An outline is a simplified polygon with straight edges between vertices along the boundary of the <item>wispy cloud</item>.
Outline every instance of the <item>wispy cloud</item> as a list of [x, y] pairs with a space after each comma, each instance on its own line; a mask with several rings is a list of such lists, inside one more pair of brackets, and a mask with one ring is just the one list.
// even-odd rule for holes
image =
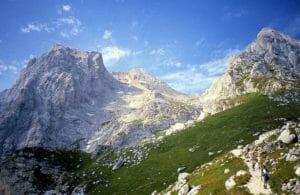
[[42, 32], [42, 31], [50, 33], [49, 32], [55, 31], [53, 27], [49, 27], [49, 26], [50, 25], [41, 23], [35, 22], [32, 23], [30, 23], [26, 25], [27, 26], [21, 28], [21, 32], [25, 33], [29, 33], [34, 31], [38, 32]]
[[155, 49], [151, 50], [149, 54], [152, 55], [156, 55], [161, 56], [165, 55], [166, 52], [164, 48], [157, 48], [159, 49]]
[[18, 73], [18, 69], [17, 66], [13, 65], [8, 65], [4, 63], [4, 62], [0, 60], [0, 75], [6, 72], [7, 73], [11, 73], [16, 74]]
[[160, 78], [168, 83], [170, 86], [179, 91], [190, 94], [195, 93], [201, 93], [205, 91], [211, 84], [214, 80], [224, 74], [226, 70], [228, 65], [227, 60], [233, 55], [237, 54], [240, 51], [235, 49], [233, 50], [229, 50], [226, 56], [222, 58], [212, 60], [208, 62], [202, 64], [188, 65], [185, 66], [184, 70], [181, 70], [163, 75]]
[[298, 36], [300, 33], [300, 15], [298, 15], [298, 16], [292, 19], [286, 26], [284, 30], [284, 31], [293, 36]]
[[132, 40], [137, 41], [139, 40], [137, 36], [136, 35], [132, 35], [131, 38]]
[[81, 21], [77, 18], [73, 16], [68, 16], [70, 17], [58, 18], [55, 22], [56, 28], [60, 33], [61, 36], [67, 38], [78, 35], [83, 30]]
[[207, 41], [206, 40], [206, 39], [202, 37], [196, 41], [194, 45], [195, 48], [197, 48], [205, 46]]
[[104, 40], [111, 40], [112, 38], [112, 32], [108, 30], [105, 30], [102, 37]]
[[101, 49], [101, 54], [102, 52], [104, 62], [106, 66], [111, 66], [122, 58], [130, 56], [132, 52], [131, 51], [130, 49], [117, 47], [118, 46], [108, 46], [110, 47], [105, 47]]
[[20, 29], [22, 33], [41, 32], [48, 32], [46, 33], [54, 32], [58, 32], [62, 37], [67, 38], [78, 35], [83, 29], [81, 21], [77, 18], [73, 16], [68, 16], [70, 17], [62, 17], [55, 20], [51, 23], [45, 23], [33, 22], [28, 24]]
[[232, 8], [233, 7], [228, 6], [224, 6], [223, 10], [224, 12], [224, 16], [227, 18], [239, 18], [247, 14], [247, 11], [243, 9], [242, 8], [237, 10]]
[[62, 6], [62, 10], [66, 12], [69, 12], [71, 9], [71, 5], [67, 4], [63, 5]]
[[180, 61], [171, 59], [167, 59], [163, 61], [162, 64], [163, 65], [169, 67], [175, 68], [179, 68], [183, 65], [182, 64]]

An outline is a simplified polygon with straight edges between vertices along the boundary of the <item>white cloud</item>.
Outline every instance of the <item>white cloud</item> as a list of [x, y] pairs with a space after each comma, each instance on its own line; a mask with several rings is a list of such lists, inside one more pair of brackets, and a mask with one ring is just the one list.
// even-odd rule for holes
[[50, 28], [47, 24], [38, 23], [36, 22], [34, 23], [30, 23], [25, 26], [27, 27], [22, 27], [21, 30], [21, 32], [25, 33], [29, 33], [34, 31], [39, 32], [45, 31], [46, 32], [52, 32], [54, 30], [51, 26]]
[[150, 50], [150, 55], [156, 55], [161, 56], [165, 55], [166, 52], [165, 51], [163, 48], [157, 48], [159, 49], [155, 49], [151, 51]]
[[182, 63], [181, 62], [177, 60], [168, 59], [164, 61], [163, 62], [162, 64], [167, 66], [170, 67], [180, 68], [182, 65]]
[[0, 60], [0, 74], [3, 74], [4, 72], [17, 74], [18, 72], [18, 68], [16, 66], [12, 65], [7, 65], [3, 63], [4, 62]]
[[130, 53], [134, 56], [136, 56], [142, 54], [144, 52], [141, 50], [137, 51], [133, 51]]
[[210, 85], [213, 80], [217, 78], [218, 77], [209, 77], [203, 74], [202, 72], [195, 68], [190, 68], [185, 70], [184, 70], [173, 73], [171, 73], [161, 76], [160, 78], [165, 81], [173, 88], [184, 93], [189, 93], [187, 94], [203, 92]]
[[131, 39], [135, 40], [133, 41], [138, 41], [138, 37], [134, 35], [130, 37], [132, 38]]
[[66, 5], [62, 5], [62, 10], [66, 12], [69, 12], [71, 10], [71, 6], [67, 4]]
[[54, 32], [58, 32], [62, 37], [69, 38], [78, 35], [83, 30], [81, 21], [77, 18], [73, 16], [68, 16], [70, 17], [64, 17], [56, 19], [54, 22], [48, 24], [46, 23], [40, 23], [36, 22], [27, 24], [27, 26], [22, 28], [21, 27], [21, 32], [25, 33], [38, 32], [48, 32], [46, 33]]
[[112, 32], [108, 30], [105, 30], [103, 34], [103, 38], [104, 40], [108, 40], [112, 39]]
[[101, 52], [103, 56], [103, 58], [105, 65], [110, 66], [114, 64], [116, 62], [122, 58], [126, 57], [131, 55], [131, 50], [117, 47], [118, 46], [114, 46], [110, 47], [105, 47], [101, 49]]
[[[237, 54], [240, 50], [229, 50], [226, 56], [222, 58], [212, 60], [206, 63], [193, 65], [187, 65], [184, 70], [180, 70], [176, 72], [166, 74], [161, 76], [160, 78], [168, 83], [172, 87], [177, 90], [182, 92], [191, 94], [192, 93], [201, 93], [205, 91], [211, 84], [214, 80], [224, 74], [226, 70], [228, 65], [227, 61], [232, 55]], [[182, 67], [182, 64], [179, 65]]]
[[83, 30], [81, 21], [77, 18], [72, 16], [68, 17], [62, 18], [58, 18], [55, 22], [56, 27], [59, 32], [60, 30], [60, 35], [63, 37], [67, 38], [78, 35]]

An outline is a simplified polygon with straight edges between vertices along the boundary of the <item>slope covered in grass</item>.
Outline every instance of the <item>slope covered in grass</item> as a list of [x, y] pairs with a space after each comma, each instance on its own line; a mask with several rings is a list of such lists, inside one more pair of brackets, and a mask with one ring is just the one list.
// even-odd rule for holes
[[[87, 184], [87, 190], [93, 194], [149, 194], [155, 190], [160, 191], [176, 181], [177, 177], [177, 168], [184, 166], [187, 172], [191, 172], [198, 166], [210, 161], [219, 155], [235, 148], [240, 144], [246, 144], [251, 142], [257, 138], [256, 133], [269, 130], [283, 123], [278, 118], [296, 119], [299, 115], [300, 111], [300, 106], [295, 104], [280, 106], [277, 103], [270, 100], [265, 96], [261, 96], [254, 94], [250, 94], [241, 97], [244, 103], [241, 105], [206, 118], [205, 120], [199, 123], [194, 127], [170, 136], [166, 137], [159, 147], [152, 147], [150, 143], [147, 147], [151, 148], [149, 154], [146, 159], [136, 166], [131, 166], [123, 167], [115, 171], [111, 171], [108, 167], [102, 166], [96, 162], [86, 164], [84, 169], [81, 169], [81, 182]], [[196, 146], [197, 149], [193, 152], [189, 152], [189, 149]], [[214, 152], [214, 155], [208, 155], [209, 152]], [[218, 154], [217, 151], [223, 151]]]
[[[201, 194], [208, 194], [212, 193], [213, 194], [249, 194], [248, 189], [241, 187], [241, 186], [247, 183], [250, 178], [250, 174], [248, 173], [247, 174], [235, 177], [234, 179], [236, 183], [235, 187], [229, 191], [226, 190], [225, 185], [226, 180], [231, 176], [236, 174], [238, 171], [242, 170], [248, 172], [248, 167], [246, 165], [242, 159], [235, 157], [231, 154], [226, 154], [214, 159], [211, 163], [206, 164], [202, 167], [194, 171], [187, 179], [189, 184], [193, 186], [201, 185]], [[223, 173], [227, 168], [228, 172]]]

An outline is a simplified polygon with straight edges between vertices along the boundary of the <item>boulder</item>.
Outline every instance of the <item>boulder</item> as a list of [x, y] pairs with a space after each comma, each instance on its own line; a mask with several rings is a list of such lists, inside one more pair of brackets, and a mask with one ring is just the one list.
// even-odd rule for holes
[[181, 173], [182, 171], [186, 169], [186, 167], [180, 167], [177, 169], [177, 173]]
[[178, 181], [181, 181], [187, 179], [185, 178], [191, 174], [184, 172], [182, 174], [181, 172], [178, 176]]
[[232, 176], [227, 180], [226, 180], [225, 184], [225, 188], [228, 190], [232, 189], [236, 184], [234, 180], [234, 176]]
[[289, 133], [291, 132], [287, 129], [283, 131], [282, 132], [278, 138], [276, 139], [279, 141], [281, 141], [286, 144], [290, 144], [291, 143], [295, 140], [296, 136], [295, 134]]
[[188, 193], [190, 188], [188, 184], [187, 183], [183, 185], [180, 189], [178, 193], [178, 195], [187, 195], [187, 193]]
[[300, 176], [300, 166], [296, 169], [295, 173], [299, 178]]
[[234, 156], [239, 157], [242, 153], [243, 150], [241, 149], [235, 149], [230, 152], [234, 155]]
[[192, 188], [187, 194], [188, 195], [197, 195], [201, 190], [201, 185], [199, 185], [197, 186]]
[[226, 174], [230, 172], [230, 170], [229, 169], [225, 169], [224, 172], [224, 174]]
[[201, 121], [209, 115], [209, 114], [205, 112], [201, 112], [201, 113], [197, 119], [198, 122]]
[[124, 162], [122, 158], [120, 158], [114, 165], [112, 168], [112, 170], [116, 170], [123, 166], [124, 164]]
[[286, 161], [290, 161], [294, 162], [295, 161], [300, 160], [300, 147], [297, 147], [290, 149], [287, 155], [286, 156]]
[[190, 128], [195, 127], [195, 122], [192, 120], [188, 120], [185, 124], [186, 128]]
[[239, 170], [236, 174], [236, 176], [240, 176], [248, 174], [247, 173], [247, 172], [243, 170]]

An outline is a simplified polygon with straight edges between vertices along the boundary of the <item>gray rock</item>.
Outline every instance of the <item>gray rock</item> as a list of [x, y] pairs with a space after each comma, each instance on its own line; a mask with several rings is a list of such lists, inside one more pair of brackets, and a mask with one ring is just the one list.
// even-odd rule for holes
[[298, 146], [295, 147], [289, 150], [288, 154], [286, 156], [286, 161], [292, 161], [292, 162], [300, 160], [300, 147]]
[[183, 185], [180, 189], [178, 193], [178, 195], [187, 195], [187, 193], [188, 193], [190, 188], [188, 184], [187, 183]]
[[199, 185], [197, 186], [192, 188], [187, 194], [188, 195], [195, 195], [199, 194], [199, 193], [201, 190], [201, 185]]
[[191, 174], [184, 172], [183, 173], [179, 173], [177, 181], [178, 179], [179, 182], [185, 180], [186, 178], [187, 177]]
[[180, 167], [177, 169], [177, 173], [180, 173], [186, 169], [186, 167]]
[[291, 134], [289, 130], [287, 129], [288, 130], [284, 130], [277, 139], [277, 140], [281, 141], [286, 144], [290, 144], [291, 143], [295, 140], [296, 136], [295, 134]]
[[112, 170], [116, 170], [123, 166], [124, 165], [124, 161], [121, 157], [119, 160], [118, 158], [118, 161], [113, 165]]

